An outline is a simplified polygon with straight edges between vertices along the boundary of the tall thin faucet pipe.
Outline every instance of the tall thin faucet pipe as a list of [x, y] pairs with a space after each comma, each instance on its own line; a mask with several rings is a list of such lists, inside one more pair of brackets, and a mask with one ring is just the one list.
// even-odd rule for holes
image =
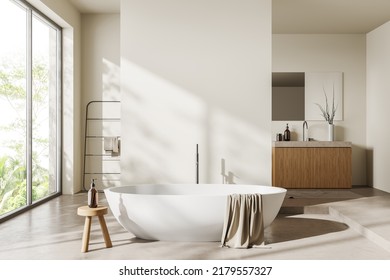
[[304, 121], [303, 124], [303, 141], [307, 141], [306, 137], [305, 136], [305, 126], [308, 131], [308, 126], [307, 121]]
[[199, 184], [199, 155], [198, 148], [198, 144], [196, 144], [196, 184]]

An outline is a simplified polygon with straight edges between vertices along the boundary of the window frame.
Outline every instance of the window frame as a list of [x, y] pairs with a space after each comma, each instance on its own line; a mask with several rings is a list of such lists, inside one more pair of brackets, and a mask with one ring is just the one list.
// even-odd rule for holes
[[[58, 196], [62, 195], [62, 102], [62, 63], [63, 59], [62, 52], [62, 28], [57, 24], [25, 0], [8, 0], [26, 10], [27, 29], [26, 34], [27, 43], [26, 48], [26, 97], [27, 110], [26, 129], [27, 130], [26, 145], [26, 205], [11, 211], [0, 216], [0, 223], [10, 219], [22, 213], [46, 202]], [[33, 17], [37, 18], [52, 28], [56, 30], [56, 128], [56, 184], [56, 191], [38, 200], [33, 201], [32, 196], [32, 147], [33, 143], [32, 132], [32, 110], [33, 102], [32, 98], [33, 88], [32, 84], [33, 82], [32, 72], [33, 62], [33, 32], [32, 28]]]

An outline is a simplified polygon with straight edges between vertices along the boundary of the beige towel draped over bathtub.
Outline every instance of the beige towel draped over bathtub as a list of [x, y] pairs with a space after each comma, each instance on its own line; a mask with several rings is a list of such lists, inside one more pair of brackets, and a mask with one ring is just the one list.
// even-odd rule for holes
[[262, 207], [262, 199], [261, 194], [230, 194], [227, 199], [226, 212], [222, 237], [220, 245], [232, 248], [247, 248], [261, 245], [264, 241], [264, 229]]

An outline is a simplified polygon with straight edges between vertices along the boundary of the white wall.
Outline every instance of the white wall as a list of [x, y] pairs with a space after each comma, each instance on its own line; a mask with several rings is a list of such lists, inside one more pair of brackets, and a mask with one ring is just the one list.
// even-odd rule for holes
[[390, 156], [389, 142], [390, 132], [388, 128], [390, 96], [390, 85], [389, 81], [390, 73], [390, 21], [367, 34], [367, 145], [369, 153], [369, 162], [368, 166], [369, 182], [374, 187], [385, 191], [390, 192], [389, 176]]
[[195, 183], [195, 145], [200, 144], [200, 183], [221, 183], [223, 179], [234, 183], [271, 184], [271, 0], [160, 0], [121, 0], [121, 82], [122, 104], [122, 184], [143, 183]]
[[[120, 74], [120, 14], [82, 14], [82, 94], [81, 109], [83, 121], [85, 118], [86, 105], [91, 101], [105, 101], [120, 100], [120, 84], [119, 80]], [[111, 158], [113, 157], [88, 156], [86, 162], [85, 168], [87, 172], [102, 172], [113, 173], [120, 172], [120, 166], [119, 157]], [[88, 135], [111, 136], [120, 136], [120, 121], [88, 121]], [[98, 103], [94, 102], [89, 107], [89, 118], [120, 118], [120, 104], [110, 103]], [[109, 175], [105, 176], [95, 175], [86, 175], [84, 181], [85, 188], [88, 188], [91, 178], [97, 179], [96, 184], [98, 188], [112, 186], [118, 183], [119, 176]], [[104, 154], [101, 138], [87, 138], [87, 152], [91, 154]], [[82, 131], [84, 137], [85, 127], [83, 122]]]
[[120, 14], [82, 14], [82, 39], [81, 43], [82, 47], [82, 97], [83, 113], [87, 103], [92, 100], [120, 100], [119, 70], [120, 60]]
[[78, 192], [81, 188], [81, 149], [82, 145], [80, 104], [81, 98], [80, 85], [81, 59], [80, 55], [81, 49], [80, 45], [81, 37], [81, 19], [80, 14], [68, 1], [48, 0], [28, 0], [32, 5], [36, 7], [55, 22], [63, 28], [63, 109], [62, 119], [63, 125], [63, 142], [62, 165], [62, 191], [66, 194], [72, 194]]
[[[317, 72], [338, 71], [343, 72], [344, 84], [344, 120], [335, 122], [336, 127], [335, 134], [336, 140], [351, 141], [353, 145], [352, 158], [352, 185], [367, 185], [366, 170], [366, 107], [365, 103], [366, 99], [365, 86], [366, 65], [365, 54], [366, 48], [365, 35], [319, 35], [285, 34], [273, 34], [272, 59], [272, 71], [277, 72]], [[317, 140], [327, 140], [327, 125], [325, 121], [309, 121], [309, 136]], [[293, 140], [302, 140], [302, 121], [288, 121], [292, 134]], [[274, 141], [276, 133], [283, 133], [287, 121], [274, 121], [272, 124], [272, 138]]]

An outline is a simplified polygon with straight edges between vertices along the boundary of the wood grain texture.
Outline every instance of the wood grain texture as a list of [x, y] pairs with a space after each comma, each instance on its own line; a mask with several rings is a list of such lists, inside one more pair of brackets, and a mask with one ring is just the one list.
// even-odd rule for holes
[[112, 244], [107, 226], [104, 217], [104, 215], [108, 213], [108, 207], [104, 206], [99, 206], [96, 208], [91, 208], [87, 206], [79, 206], [76, 213], [80, 216], [85, 216], [85, 221], [82, 242], [81, 252], [85, 253], [88, 252], [90, 237], [91, 225], [93, 216], [98, 216], [100, 225], [105, 242], [107, 248], [112, 247]]
[[274, 186], [289, 188], [351, 188], [352, 184], [352, 148], [274, 148], [272, 152], [272, 181]]

